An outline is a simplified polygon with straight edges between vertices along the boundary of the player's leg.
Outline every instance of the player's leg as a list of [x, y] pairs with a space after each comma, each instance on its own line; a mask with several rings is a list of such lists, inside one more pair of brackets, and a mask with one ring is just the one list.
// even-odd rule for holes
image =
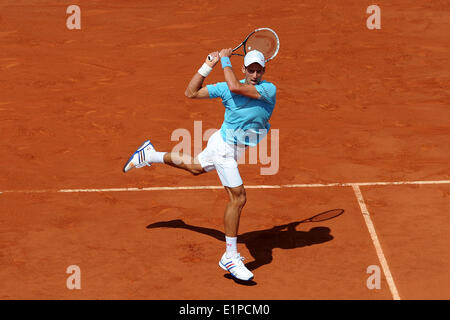
[[166, 152], [163, 158], [165, 164], [169, 165], [173, 167], [185, 170], [195, 175], [198, 175], [206, 172], [198, 161], [198, 160], [187, 154], [179, 153], [173, 153]]
[[228, 237], [237, 237], [241, 212], [246, 202], [246, 194], [244, 186], [242, 185], [236, 187], [224, 187], [229, 197], [229, 200], [226, 207], [224, 217], [225, 235]]
[[238, 232], [241, 213], [244, 206], [246, 202], [246, 195], [244, 186], [242, 184], [236, 187], [224, 186], [229, 198], [228, 202], [225, 209], [224, 218], [224, 228], [226, 244], [226, 252], [225, 254], [227, 258], [231, 258], [238, 255], [237, 244], [237, 238]]
[[240, 218], [242, 210], [246, 202], [246, 193], [243, 185], [236, 187], [225, 187], [229, 197], [229, 201], [228, 201], [224, 216], [226, 251], [223, 255], [218, 265], [223, 269], [228, 271], [235, 277], [240, 280], [245, 280], [247, 281], [253, 279], [254, 275], [243, 263], [244, 258], [240, 256], [237, 250], [237, 236]]
[[224, 215], [224, 223], [226, 247], [226, 251], [223, 255], [218, 265], [223, 269], [229, 271], [235, 278], [242, 280], [250, 280], [254, 277], [253, 273], [249, 271], [243, 262], [244, 258], [239, 255], [237, 248], [237, 241], [240, 217], [241, 217], [242, 210], [246, 202], [246, 193], [237, 166], [227, 167], [223, 167], [219, 165], [216, 165], [216, 170], [224, 186], [229, 198]]
[[185, 170], [195, 175], [198, 175], [206, 172], [198, 160], [189, 155], [180, 153], [162, 152], [157, 152], [154, 147], [148, 139], [140, 148], [139, 147], [136, 151], [129, 159], [125, 165], [122, 171], [127, 172], [134, 168], [140, 168], [146, 166], [150, 166], [154, 163], [162, 163], [178, 168]]

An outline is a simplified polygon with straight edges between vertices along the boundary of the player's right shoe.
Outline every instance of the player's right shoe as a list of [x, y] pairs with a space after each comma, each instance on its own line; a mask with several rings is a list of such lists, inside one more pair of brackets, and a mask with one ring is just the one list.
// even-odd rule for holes
[[141, 168], [145, 166], [151, 166], [151, 163], [149, 161], [150, 157], [149, 156], [151, 152], [155, 152], [155, 147], [151, 144], [150, 140], [148, 140], [144, 142], [142, 146], [138, 148], [135, 152], [129, 159], [123, 168], [123, 172], [125, 173], [134, 168]]
[[219, 262], [219, 266], [224, 270], [230, 272], [232, 276], [240, 280], [248, 281], [252, 280], [254, 276], [252, 272], [249, 271], [246, 267], [243, 262], [244, 258], [240, 256], [239, 252], [236, 256], [235, 256], [231, 258], [227, 258], [226, 253], [225, 253]]

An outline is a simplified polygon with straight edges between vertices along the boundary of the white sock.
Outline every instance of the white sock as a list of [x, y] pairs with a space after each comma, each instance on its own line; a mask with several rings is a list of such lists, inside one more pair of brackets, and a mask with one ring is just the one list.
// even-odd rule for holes
[[226, 257], [229, 258], [233, 257], [237, 255], [237, 237], [229, 237], [225, 236], [226, 240]]
[[154, 151], [156, 152], [150, 152], [148, 156], [149, 158], [149, 162], [154, 163], [164, 163], [164, 154], [165, 156], [166, 152], [160, 152]]

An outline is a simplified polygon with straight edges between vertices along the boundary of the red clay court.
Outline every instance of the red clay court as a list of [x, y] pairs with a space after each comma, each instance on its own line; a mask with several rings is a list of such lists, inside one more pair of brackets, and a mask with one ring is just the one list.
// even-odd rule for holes
[[[214, 2], [194, 1], [43, 1], [3, 0], [0, 5], [0, 298], [5, 299], [364, 299], [450, 299], [450, 119], [450, 59], [449, 55], [450, 5], [447, 1], [376, 1], [381, 10], [381, 30], [370, 30], [366, 27], [368, 0], [260, 1], [256, 8], [243, 1]], [[240, 224], [239, 249], [256, 276], [247, 286], [232, 280], [217, 265], [224, 249], [223, 214], [227, 198], [215, 171], [198, 177], [160, 164], [123, 174], [121, 167], [138, 146], [149, 137], [159, 151], [170, 151], [179, 141], [171, 141], [171, 133], [178, 127], [193, 131], [194, 121], [202, 121], [203, 130], [221, 127], [224, 109], [219, 100], [192, 101], [183, 96], [187, 84], [209, 52], [238, 44], [246, 34], [258, 27], [272, 27], [280, 36], [281, 46], [278, 56], [268, 63], [265, 78], [277, 85], [277, 103], [271, 121], [272, 129], [279, 129], [279, 172], [274, 175], [259, 175], [261, 165], [240, 164], [248, 198]], [[81, 8], [81, 30], [66, 29], [66, 8], [75, 3]], [[68, 290], [66, 267], [77, 264], [81, 271], [81, 290]], [[345, 210], [341, 216], [322, 222], [298, 223], [319, 213], [336, 209]], [[381, 272], [380, 288], [368, 289], [369, 266], [378, 266]], [[224, 81], [221, 69], [216, 67], [205, 83]], [[233, 68], [238, 74], [242, 58], [232, 57]]]

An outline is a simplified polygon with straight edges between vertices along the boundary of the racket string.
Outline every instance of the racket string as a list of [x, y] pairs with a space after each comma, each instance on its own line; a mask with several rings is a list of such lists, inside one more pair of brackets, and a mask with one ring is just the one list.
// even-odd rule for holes
[[279, 44], [278, 43], [277, 38], [274, 33], [268, 30], [263, 30], [256, 32], [249, 37], [245, 45], [245, 51], [246, 53], [253, 50], [257, 50], [261, 52], [264, 56], [267, 61], [272, 59], [277, 53]]

